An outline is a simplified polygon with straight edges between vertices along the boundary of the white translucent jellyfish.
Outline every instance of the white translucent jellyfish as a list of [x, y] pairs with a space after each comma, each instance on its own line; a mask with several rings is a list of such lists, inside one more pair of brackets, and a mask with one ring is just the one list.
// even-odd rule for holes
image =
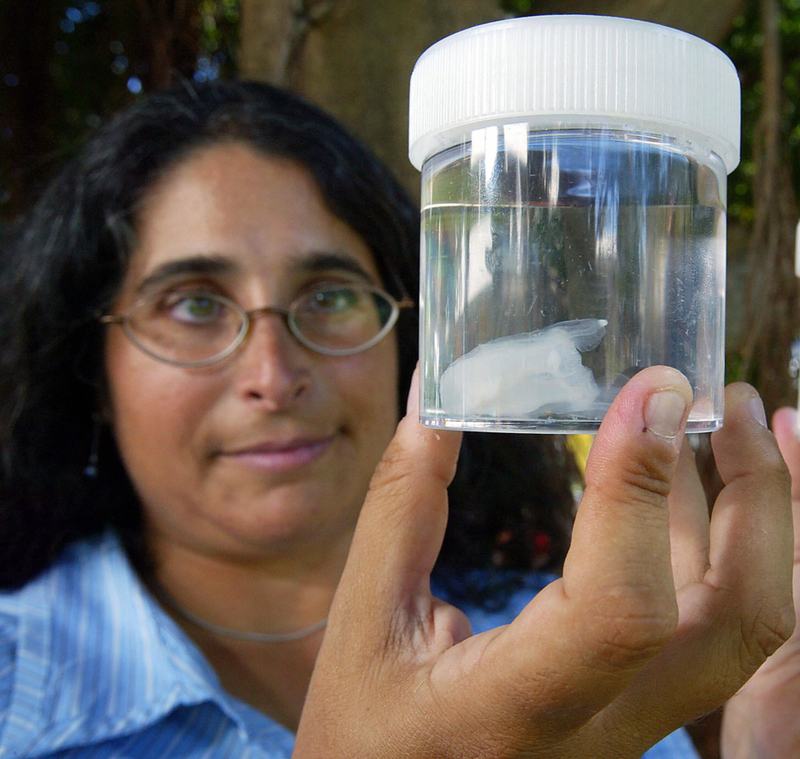
[[602, 319], [581, 319], [556, 323], [540, 330], [503, 337], [481, 344], [452, 363], [443, 373], [440, 384], [441, 403], [445, 414], [459, 417], [488, 416], [505, 418], [529, 416], [538, 410], [561, 414], [578, 412], [588, 409], [598, 397], [599, 391], [591, 370], [583, 365], [580, 354], [598, 346], [604, 336], [607, 321]]

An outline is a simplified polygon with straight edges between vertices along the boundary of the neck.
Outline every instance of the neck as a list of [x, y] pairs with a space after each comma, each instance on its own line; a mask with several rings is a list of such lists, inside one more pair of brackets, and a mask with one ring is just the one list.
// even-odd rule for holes
[[[172, 545], [152, 552], [155, 568], [147, 584], [165, 609], [201, 649], [228, 692], [292, 729], [296, 729], [315, 659], [324, 634], [324, 622], [346, 557], [329, 561], [291, 563], [287, 561], [248, 560], [204, 554]], [[276, 634], [281, 641], [272, 641]]]
[[153, 548], [154, 572], [149, 582], [151, 589], [167, 609], [184, 626], [188, 623], [220, 636], [245, 640], [270, 642], [272, 636], [279, 637], [273, 642], [281, 642], [284, 636], [322, 628], [346, 557], [335, 556], [327, 560], [290, 562], [284, 557], [271, 559], [213, 554], [188, 549], [180, 544], [171, 543]]
[[327, 617], [323, 618], [314, 624], [296, 631], [275, 633], [265, 632], [236, 630], [207, 621], [180, 605], [159, 586], [155, 590], [160, 600], [174, 611], [184, 620], [203, 630], [224, 638], [260, 643], [287, 643], [303, 639], [316, 632], [323, 629], [327, 624]]

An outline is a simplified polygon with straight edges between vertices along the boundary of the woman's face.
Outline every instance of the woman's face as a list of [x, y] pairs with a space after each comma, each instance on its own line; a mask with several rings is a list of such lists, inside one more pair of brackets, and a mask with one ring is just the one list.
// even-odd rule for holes
[[[346, 550], [372, 474], [397, 424], [398, 351], [394, 333], [365, 352], [341, 358], [318, 354], [299, 344], [276, 314], [255, 317], [247, 341], [231, 356], [207, 367], [187, 368], [160, 362], [133, 346], [119, 326], [108, 326], [105, 357], [110, 391], [110, 416], [122, 458], [143, 504], [152, 548], [179, 544], [183, 549], [223, 557], [255, 559], [289, 555], [294, 551]], [[370, 251], [359, 235], [327, 209], [311, 174], [290, 161], [264, 156], [241, 143], [224, 143], [194, 153], [167, 174], [148, 194], [136, 220], [138, 243], [113, 312], [124, 313], [146, 292], [197, 287], [226, 296], [248, 310], [268, 305], [284, 307], [316, 281], [382, 284]]]

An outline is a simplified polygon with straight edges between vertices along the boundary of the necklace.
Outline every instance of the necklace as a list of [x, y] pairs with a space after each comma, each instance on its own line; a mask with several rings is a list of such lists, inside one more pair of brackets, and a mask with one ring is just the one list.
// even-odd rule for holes
[[217, 625], [201, 618], [181, 606], [163, 590], [159, 588], [161, 598], [175, 611], [186, 620], [207, 631], [226, 637], [253, 642], [276, 643], [290, 642], [304, 638], [325, 627], [327, 623], [327, 617], [306, 628], [291, 633], [267, 633], [239, 631]]

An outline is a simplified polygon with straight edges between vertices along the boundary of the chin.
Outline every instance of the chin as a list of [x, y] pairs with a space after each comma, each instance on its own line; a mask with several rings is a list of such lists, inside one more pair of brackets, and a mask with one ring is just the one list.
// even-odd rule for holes
[[343, 539], [350, 540], [357, 520], [358, 510], [341, 513], [321, 512], [319, 503], [331, 503], [330, 499], [321, 498], [307, 504], [298, 502], [272, 503], [256, 510], [248, 509], [246, 513], [233, 514], [228, 512], [225, 519], [217, 525], [237, 544], [260, 555], [268, 556], [294, 550], [323, 550], [326, 545], [340, 545]]

